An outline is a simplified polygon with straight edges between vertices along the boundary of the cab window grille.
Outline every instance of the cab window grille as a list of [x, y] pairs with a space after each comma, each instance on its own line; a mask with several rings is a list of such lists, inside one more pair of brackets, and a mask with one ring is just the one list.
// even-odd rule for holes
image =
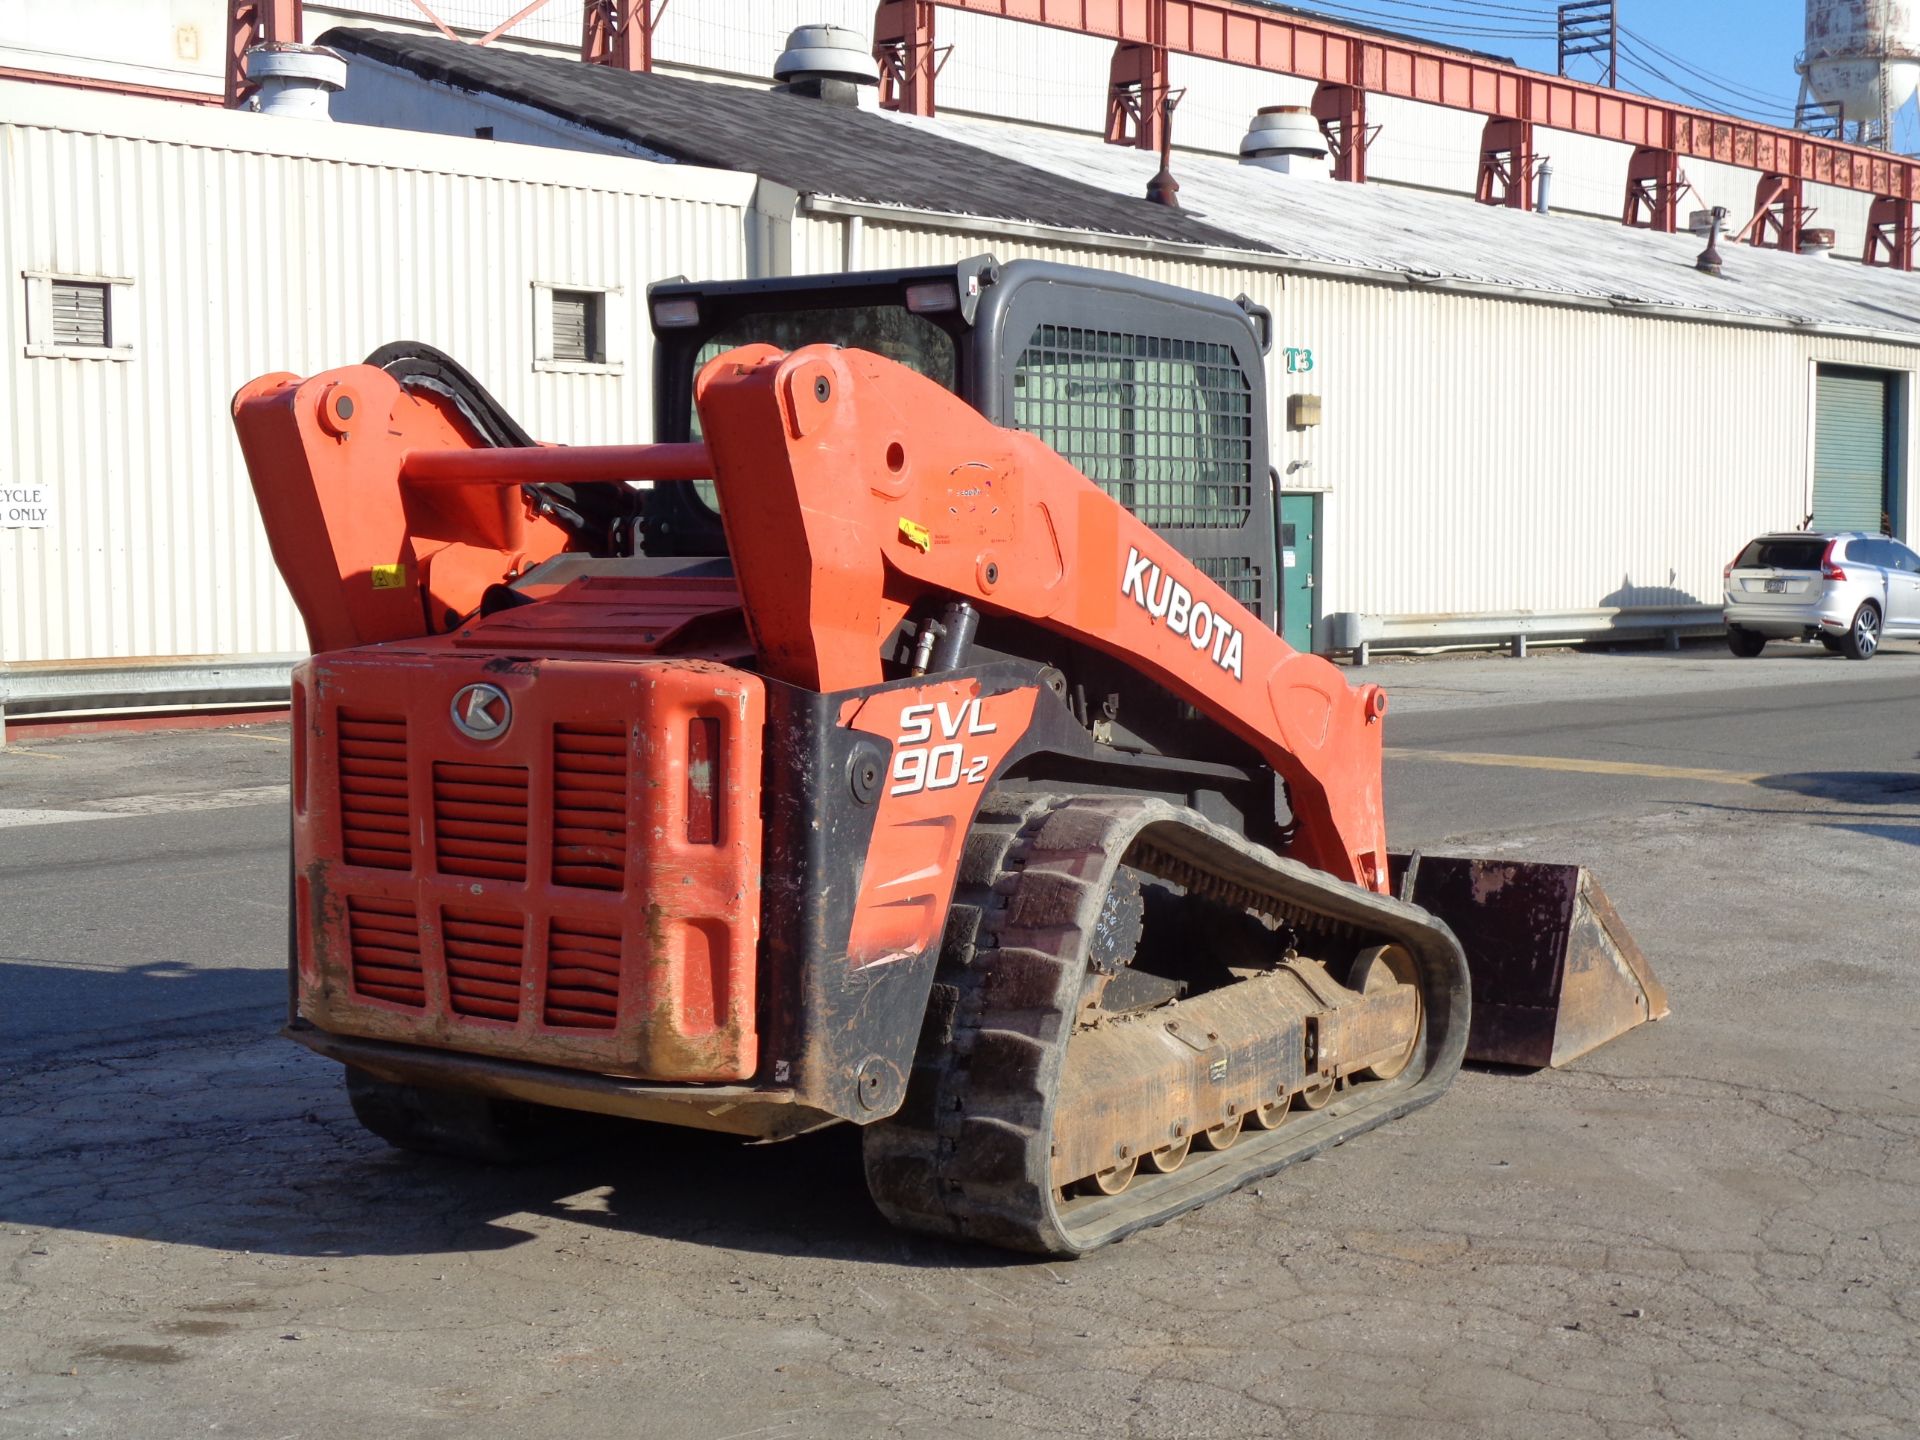
[[1257, 613], [1260, 609], [1263, 592], [1262, 569], [1249, 558], [1238, 556], [1194, 556], [1195, 566], [1246, 608]]
[[1014, 369], [1013, 425], [1041, 438], [1146, 524], [1156, 529], [1239, 529], [1250, 520], [1254, 493], [1254, 424], [1251, 385], [1228, 344], [1044, 324], [1036, 330]]

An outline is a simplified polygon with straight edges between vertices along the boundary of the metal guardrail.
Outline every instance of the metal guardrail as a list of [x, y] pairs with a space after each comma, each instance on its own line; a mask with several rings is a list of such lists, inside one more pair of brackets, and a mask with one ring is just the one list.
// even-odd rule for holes
[[1327, 647], [1334, 653], [1350, 653], [1357, 665], [1368, 665], [1374, 648], [1391, 649], [1483, 645], [1509, 646], [1516, 658], [1524, 658], [1530, 641], [1574, 642], [1608, 638], [1664, 638], [1669, 648], [1677, 648], [1682, 635], [1712, 635], [1725, 630], [1720, 605], [1688, 606], [1424, 615], [1373, 615], [1342, 611], [1326, 618]]
[[290, 696], [290, 670], [305, 657], [293, 654], [234, 657], [169, 657], [151, 660], [114, 660], [75, 662], [19, 662], [0, 665], [0, 746], [5, 743], [7, 718], [15, 716], [213, 705], [286, 703]]

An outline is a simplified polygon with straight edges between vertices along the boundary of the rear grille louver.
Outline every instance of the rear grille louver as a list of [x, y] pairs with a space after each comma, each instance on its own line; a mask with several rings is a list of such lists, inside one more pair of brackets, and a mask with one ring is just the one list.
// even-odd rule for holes
[[441, 913], [449, 1005], [455, 1014], [509, 1022], [517, 1021], [520, 1014], [524, 957], [524, 921], [511, 914], [448, 908]]
[[628, 742], [623, 728], [558, 725], [553, 735], [553, 881], [557, 884], [608, 891], [622, 890], [626, 876], [626, 818], [628, 798]]
[[370, 897], [348, 897], [347, 906], [352, 979], [355, 991], [364, 996], [416, 1008], [424, 1008], [426, 996], [417, 913], [409, 901]]
[[343, 858], [348, 864], [388, 870], [411, 869], [406, 726], [403, 718], [344, 711], [339, 712], [336, 740]]
[[433, 767], [434, 827], [437, 866], [441, 873], [516, 882], [526, 880], [528, 839], [528, 771], [523, 767], [436, 762]]
[[620, 938], [617, 925], [570, 919], [554, 919], [549, 932], [546, 997], [543, 1018], [548, 1026], [611, 1031], [617, 1023], [620, 985]]

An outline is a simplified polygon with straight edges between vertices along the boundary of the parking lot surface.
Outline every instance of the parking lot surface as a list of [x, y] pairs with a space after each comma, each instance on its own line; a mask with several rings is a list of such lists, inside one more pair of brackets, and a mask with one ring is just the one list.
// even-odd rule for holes
[[41, 740], [22, 730], [0, 755], [0, 1436], [109, 1437], [925, 1437], [1376, 1437], [1381, 1440], [1913, 1437], [1920, 1408], [1920, 805], [1920, 647], [1893, 645], [1868, 666], [1783, 648], [1747, 662], [1713, 651], [1393, 662], [1350, 674], [1390, 687], [1388, 804], [1396, 844], [1591, 865], [1671, 990], [1674, 1014], [1557, 1073], [1470, 1069], [1437, 1105], [1080, 1263], [1043, 1263], [893, 1233], [866, 1199], [851, 1131], [759, 1149], [668, 1131], [609, 1124], [589, 1152], [560, 1166], [503, 1172], [401, 1155], [357, 1128], [334, 1066], [275, 1036], [284, 1002], [285, 727]]

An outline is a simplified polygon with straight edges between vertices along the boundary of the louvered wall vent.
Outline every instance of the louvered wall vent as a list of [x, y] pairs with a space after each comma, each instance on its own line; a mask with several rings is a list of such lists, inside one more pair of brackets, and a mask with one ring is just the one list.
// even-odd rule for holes
[[59, 346], [105, 348], [111, 345], [110, 306], [110, 286], [104, 283], [58, 280], [51, 283], [53, 342]]
[[605, 361], [604, 330], [604, 296], [601, 292], [556, 290], [552, 294], [552, 351], [554, 360], [581, 363], [599, 364]]

